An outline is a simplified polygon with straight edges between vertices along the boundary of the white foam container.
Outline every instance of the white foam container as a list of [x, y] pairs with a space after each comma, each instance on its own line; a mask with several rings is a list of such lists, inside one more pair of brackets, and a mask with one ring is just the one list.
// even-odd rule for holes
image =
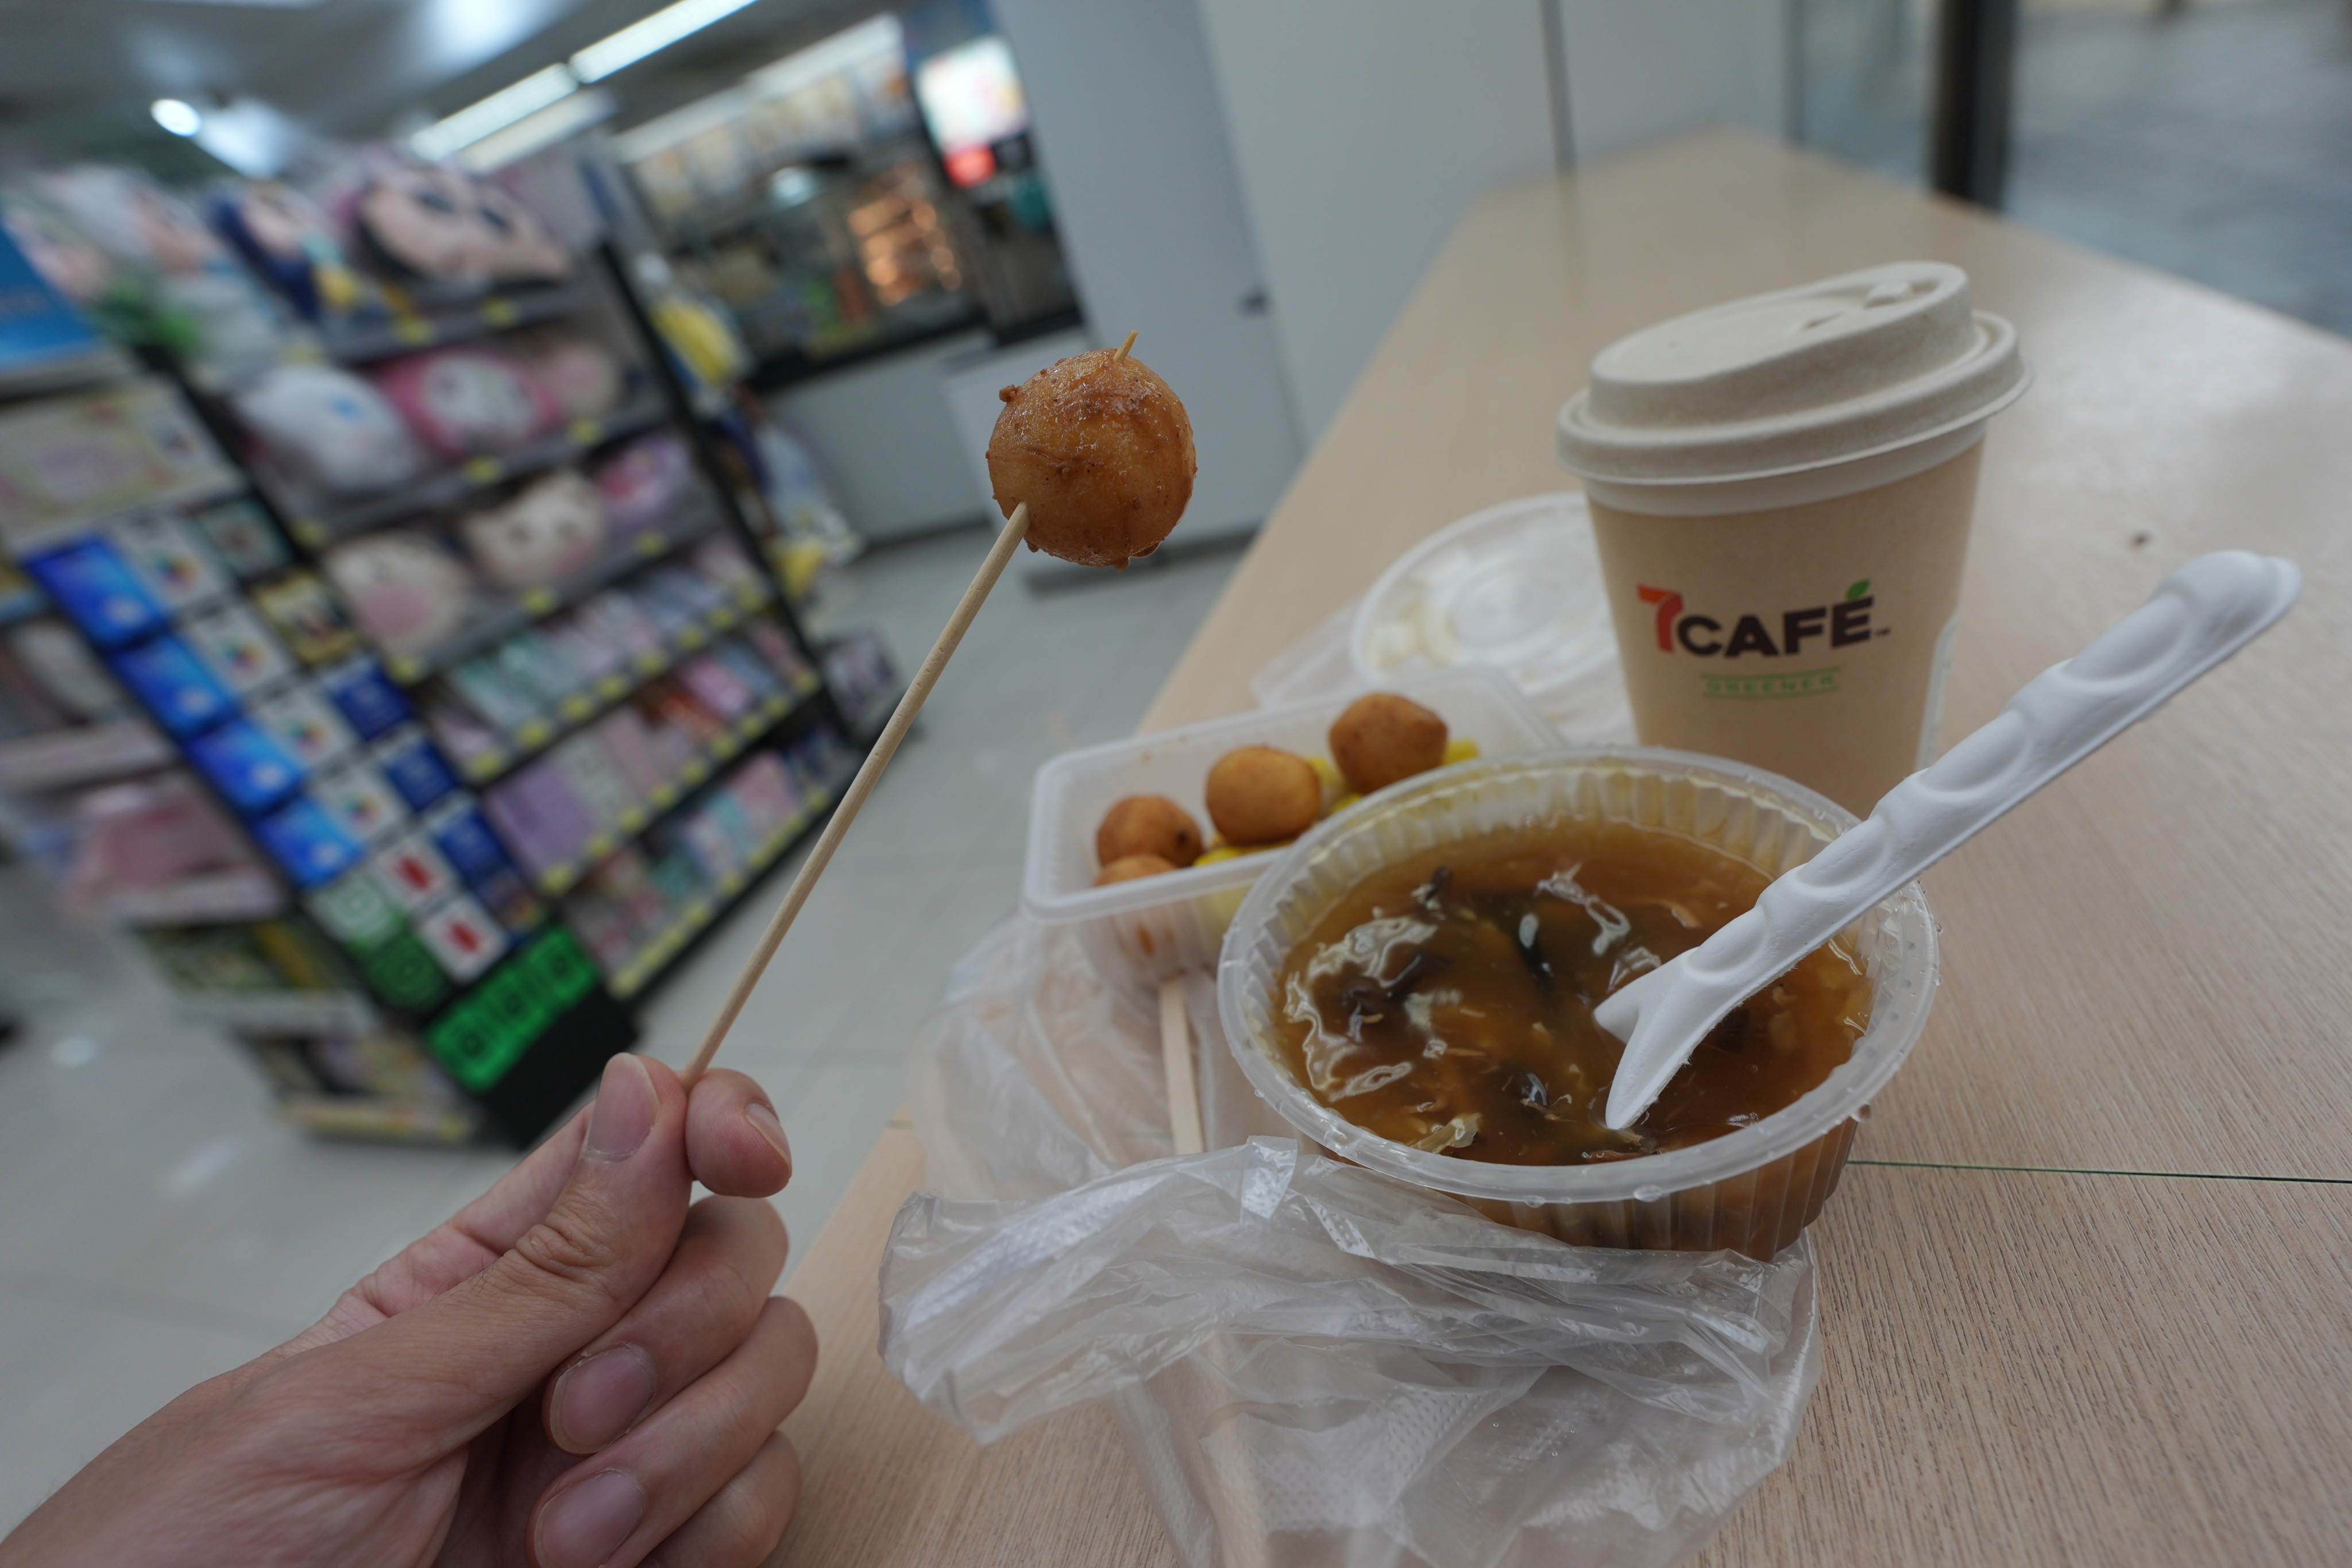
[[[1041, 767], [1034, 781], [1022, 897], [1024, 912], [1045, 924], [1083, 924], [1082, 941], [1099, 972], [1108, 976], [1129, 971], [1150, 979], [1215, 965], [1224, 932], [1252, 883], [1281, 857], [1274, 850], [1097, 888], [1094, 840], [1097, 826], [1113, 803], [1130, 795], [1162, 795], [1179, 803], [1209, 832], [1203, 784], [1210, 767], [1228, 751], [1263, 744], [1310, 757], [1328, 755], [1328, 728], [1354, 698], [1340, 695], [1242, 714], [1065, 753]], [[1401, 678], [1382, 684], [1438, 712], [1454, 740], [1473, 742], [1486, 759], [1558, 746], [1560, 737], [1536, 707], [1507, 677], [1487, 667], [1466, 667]]]

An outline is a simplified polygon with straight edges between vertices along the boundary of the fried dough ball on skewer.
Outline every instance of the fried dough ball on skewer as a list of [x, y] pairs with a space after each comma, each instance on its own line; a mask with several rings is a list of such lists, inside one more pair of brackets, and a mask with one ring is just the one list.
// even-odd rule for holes
[[1373, 692], [1357, 700], [1333, 722], [1327, 735], [1334, 760], [1357, 794], [1370, 794], [1398, 781], [1439, 766], [1444, 759], [1449, 733], [1444, 719], [1423, 706], [1395, 693]]
[[1197, 464], [1190, 419], [1180, 399], [1161, 378], [1122, 349], [1088, 351], [1065, 359], [998, 395], [1003, 403], [986, 455], [995, 499], [1006, 518], [1024, 501], [1029, 506], [1028, 544], [1073, 563], [1123, 569], [1129, 559], [1150, 555], [1176, 525], [1190, 500]]

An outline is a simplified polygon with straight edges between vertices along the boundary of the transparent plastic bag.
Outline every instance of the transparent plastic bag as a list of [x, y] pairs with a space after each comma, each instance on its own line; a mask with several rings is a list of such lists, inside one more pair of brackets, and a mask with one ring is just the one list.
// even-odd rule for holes
[[1463, 1205], [1338, 1161], [1270, 1127], [1217, 1037], [1207, 976], [1191, 983], [1210, 1152], [1172, 1157], [1153, 999], [1094, 974], [1071, 933], [1015, 918], [961, 963], [914, 1052], [909, 1096], [937, 1193], [913, 1194], [896, 1221], [881, 1278], [884, 1360], [918, 1396], [987, 1442], [1052, 1412], [1109, 1397], [1148, 1488], [1190, 1568], [1323, 1563], [1369, 1568], [1675, 1563], [1697, 1550], [1790, 1447], [1820, 1367], [1811, 1263], [1803, 1243], [1767, 1265], [1736, 1255], [1583, 1249], [1490, 1222]]

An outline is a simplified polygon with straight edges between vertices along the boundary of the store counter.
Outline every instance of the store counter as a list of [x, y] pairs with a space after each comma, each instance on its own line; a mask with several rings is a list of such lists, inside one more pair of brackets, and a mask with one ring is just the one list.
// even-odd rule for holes
[[[2352, 472], [2352, 342], [1740, 133], [1706, 133], [1492, 195], [1475, 207], [1419, 289], [1146, 717], [1151, 730], [1248, 707], [1248, 675], [1423, 535], [1481, 506], [1567, 483], [1552, 458], [1552, 419], [1601, 344], [1695, 306], [1904, 257], [1964, 265], [1981, 305], [2015, 321], [2041, 379], [1990, 436], [1943, 730], [1951, 738], [1984, 723], [2017, 687], [2140, 604], [2165, 573], [2202, 551], [2240, 547], [2298, 559], [2310, 575], [2301, 605], [2280, 628], [1927, 878], [1944, 935], [1944, 986], [1925, 1038], [1880, 1102], [1815, 1239], [1823, 1298], [1824, 1373], [1794, 1452], [1696, 1561], [1707, 1564], [2319, 1562], [2352, 1540], [2352, 1443], [2344, 1420], [2352, 1305], [2352, 1073], [2344, 1068], [2352, 845], [2338, 806], [2352, 731], [2352, 554], [2338, 543]], [[800, 1512], [775, 1562], [798, 1567], [998, 1563], [1136, 1568], [1178, 1563], [1105, 1411], [1067, 1414], [985, 1449], [915, 1403], [876, 1357], [876, 1270], [892, 1215], [924, 1173], [912, 1132], [890, 1127], [793, 1279], [824, 1345], [814, 1388], [787, 1426], [806, 1469]]]

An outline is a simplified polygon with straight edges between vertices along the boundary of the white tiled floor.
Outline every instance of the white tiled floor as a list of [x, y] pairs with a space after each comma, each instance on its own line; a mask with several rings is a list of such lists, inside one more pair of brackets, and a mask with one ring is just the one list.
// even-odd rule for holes
[[[0, 984], [31, 1016], [16, 1044], [0, 1048], [0, 1532], [124, 1429], [187, 1385], [254, 1355], [312, 1321], [342, 1287], [496, 1179], [513, 1156], [315, 1143], [270, 1118], [260, 1081], [226, 1042], [173, 1023], [155, 982], [95, 934], [61, 924], [22, 868], [0, 873]], [[779, 1204], [796, 1239], [813, 1237], [900, 1099], [900, 1055], [953, 960], [1015, 905], [1030, 775], [1054, 752], [1129, 732], [1221, 587], [1234, 557], [1223, 555], [1143, 570], [1105, 585], [1034, 595], [1009, 578], [984, 610], [740, 1022], [723, 1058], [768, 1085], [795, 1145], [796, 1175]], [[978, 531], [887, 551], [860, 564], [825, 612], [833, 625], [879, 625], [904, 666], [919, 659], [986, 549]], [[648, 1003], [642, 1048], [675, 1062], [689, 1053], [783, 887], [789, 868], [700, 947]]]

